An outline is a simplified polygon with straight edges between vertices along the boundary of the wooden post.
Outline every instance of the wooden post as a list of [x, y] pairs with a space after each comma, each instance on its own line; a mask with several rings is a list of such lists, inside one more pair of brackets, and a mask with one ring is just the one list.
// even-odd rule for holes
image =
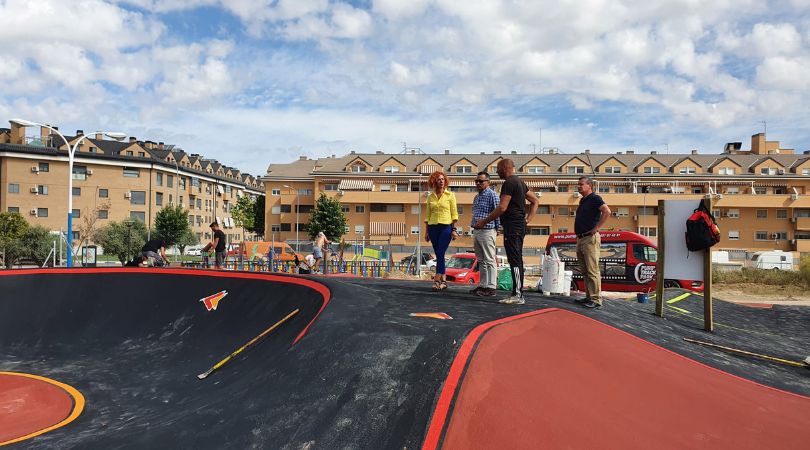
[[658, 200], [658, 227], [657, 231], [658, 241], [658, 259], [656, 265], [656, 295], [655, 314], [660, 317], [663, 317], [664, 311], [664, 274], [665, 256], [664, 221], [665, 209], [663, 200]]
[[[711, 248], [707, 248], [704, 253], [704, 277], [703, 275], [704, 289], [703, 295], [704, 301], [704, 330], [706, 331], [713, 332], [713, 316], [712, 293], [712, 265]], [[705, 199], [704, 201], [706, 206], [709, 211], [712, 211], [712, 199]]]

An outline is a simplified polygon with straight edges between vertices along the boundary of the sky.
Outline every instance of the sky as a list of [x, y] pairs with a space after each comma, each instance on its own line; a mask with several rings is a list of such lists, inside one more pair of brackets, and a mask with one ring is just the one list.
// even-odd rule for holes
[[554, 148], [563, 153], [637, 151], [720, 153], [726, 142], [738, 141], [750, 149], [750, 135], [767, 130], [768, 140], [780, 140], [784, 148], [810, 150], [810, 0], [550, 0], [361, 0], [0, 0], [0, 127], [13, 117], [56, 125], [64, 132], [121, 131], [142, 140], [162, 141], [260, 176], [269, 164], [291, 162], [300, 156], [317, 157], [381, 151], [394, 154], [413, 147], [426, 153], [533, 152]]

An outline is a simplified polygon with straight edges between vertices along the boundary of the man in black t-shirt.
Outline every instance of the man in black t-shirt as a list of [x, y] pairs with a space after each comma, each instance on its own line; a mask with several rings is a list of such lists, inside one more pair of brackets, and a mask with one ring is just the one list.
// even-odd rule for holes
[[218, 222], [215, 221], [209, 225], [212, 231], [213, 238], [211, 242], [204, 247], [203, 251], [208, 251], [213, 248], [215, 254], [215, 268], [221, 269], [226, 257], [226, 238], [224, 232], [219, 227]]
[[[510, 266], [513, 285], [511, 296], [501, 300], [500, 303], [509, 304], [524, 304], [523, 287], [525, 272], [522, 254], [523, 242], [526, 231], [526, 226], [535, 215], [539, 204], [537, 197], [515, 173], [514, 162], [509, 158], [500, 160], [497, 166], [497, 172], [500, 178], [505, 180], [501, 188], [499, 205], [491, 214], [484, 219], [478, 221], [473, 227], [481, 228], [496, 218], [500, 217], [504, 232], [504, 246]], [[526, 210], [526, 204], [527, 200], [530, 204], [528, 214]]]
[[588, 176], [579, 177], [578, 186], [578, 192], [582, 196], [576, 214], [574, 229], [577, 236], [576, 251], [579, 264], [584, 280], [586, 295], [584, 299], [576, 301], [588, 308], [598, 308], [602, 307], [601, 290], [601, 277], [599, 265], [601, 242], [599, 230], [611, 215], [611, 211], [600, 196], [593, 192], [592, 180]]
[[161, 267], [170, 264], [165, 254], [165, 250], [166, 244], [164, 240], [156, 238], [149, 241], [142, 247], [142, 256], [154, 266]]

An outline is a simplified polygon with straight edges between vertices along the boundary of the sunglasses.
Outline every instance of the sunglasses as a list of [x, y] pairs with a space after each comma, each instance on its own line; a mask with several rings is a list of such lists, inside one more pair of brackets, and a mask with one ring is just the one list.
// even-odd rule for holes
[[486, 183], [484, 182], [488, 182], [491, 180], [484, 180], [476, 179], [475, 182], [477, 184]]

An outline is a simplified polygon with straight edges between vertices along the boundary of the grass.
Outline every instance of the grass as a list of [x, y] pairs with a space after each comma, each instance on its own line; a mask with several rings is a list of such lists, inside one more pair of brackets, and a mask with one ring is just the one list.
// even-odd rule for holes
[[810, 257], [804, 257], [800, 263], [800, 270], [796, 271], [774, 270], [743, 268], [739, 271], [719, 271], [715, 269], [712, 274], [713, 284], [721, 288], [729, 289], [756, 295], [794, 297], [810, 295]]

